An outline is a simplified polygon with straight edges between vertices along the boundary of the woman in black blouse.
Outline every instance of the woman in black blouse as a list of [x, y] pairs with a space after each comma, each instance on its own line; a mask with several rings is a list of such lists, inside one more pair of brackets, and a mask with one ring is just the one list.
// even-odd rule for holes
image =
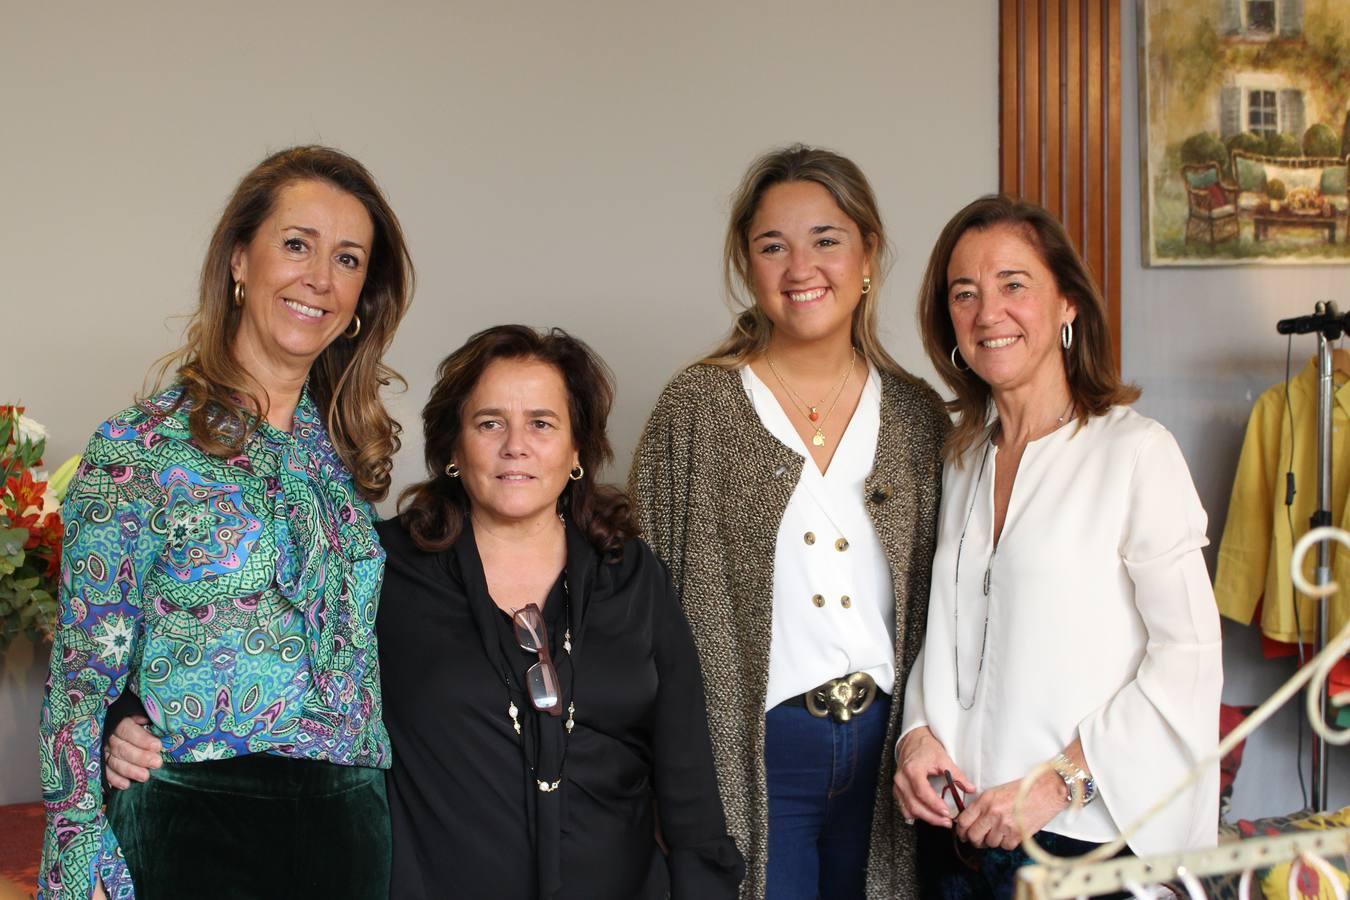
[[614, 392], [607, 368], [584, 344], [556, 329], [544, 334], [523, 326], [501, 326], [479, 333], [444, 361], [423, 415], [429, 478], [403, 492], [399, 516], [377, 526], [388, 557], [377, 623], [386, 717], [395, 756], [388, 784], [394, 855], [391, 897], [625, 900], [735, 898], [745, 865], [727, 830], [717, 789], [697, 657], [687, 622], [671, 594], [665, 569], [638, 538], [625, 495], [595, 482], [595, 473], [613, 455], [604, 429]]
[[[717, 790], [697, 658], [687, 623], [670, 592], [665, 570], [639, 539], [624, 495], [596, 483], [594, 474], [613, 455], [604, 429], [614, 393], [608, 371], [584, 344], [557, 330], [542, 334], [521, 325], [482, 331], [444, 361], [423, 415], [429, 479], [403, 492], [400, 516], [378, 526], [389, 558], [377, 625], [386, 711], [395, 757], [389, 785], [394, 847], [393, 897], [401, 898], [702, 898], [735, 897], [744, 866], [726, 828]], [[552, 664], [539, 711], [528, 687], [540, 655], [520, 649], [532, 629], [513, 626], [511, 611], [540, 608]]]

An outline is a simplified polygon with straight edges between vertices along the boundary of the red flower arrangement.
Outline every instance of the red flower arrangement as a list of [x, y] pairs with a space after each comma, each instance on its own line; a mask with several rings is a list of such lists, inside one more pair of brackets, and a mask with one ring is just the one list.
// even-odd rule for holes
[[46, 443], [46, 432], [40, 424], [24, 415], [24, 407], [0, 406], [0, 653], [18, 634], [25, 634], [35, 641], [49, 640], [56, 621], [58, 583], [63, 532], [59, 507], [60, 497], [78, 465], [78, 457], [71, 458], [49, 481], [39, 472]]

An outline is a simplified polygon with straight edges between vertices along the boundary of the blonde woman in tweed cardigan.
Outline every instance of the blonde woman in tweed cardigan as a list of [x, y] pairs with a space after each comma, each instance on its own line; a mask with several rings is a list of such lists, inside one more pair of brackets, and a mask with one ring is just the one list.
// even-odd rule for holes
[[699, 649], [720, 788], [730, 830], [748, 861], [743, 898], [847, 900], [917, 896], [913, 834], [892, 801], [893, 754], [904, 684], [924, 633], [941, 477], [940, 451], [950, 423], [935, 392], [895, 364], [877, 340], [877, 298], [887, 244], [872, 190], [855, 164], [829, 151], [796, 146], [770, 153], [753, 163], [735, 198], [724, 255], [728, 288], [733, 297], [749, 296], [730, 336], [710, 358], [681, 372], [664, 390], [642, 436], [629, 482], [645, 537], [669, 568]]

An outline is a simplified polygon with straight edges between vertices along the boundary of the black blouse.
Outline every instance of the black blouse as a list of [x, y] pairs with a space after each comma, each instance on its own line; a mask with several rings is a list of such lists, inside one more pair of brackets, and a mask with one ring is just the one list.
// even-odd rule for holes
[[[687, 623], [669, 589], [667, 573], [644, 543], [630, 540], [618, 560], [601, 558], [575, 526], [567, 525], [567, 569], [551, 592], [544, 613], [565, 706], [575, 703], [575, 729], [567, 735], [562, 718], [535, 712], [521, 688], [526, 670], [538, 657], [517, 648], [508, 619], [490, 599], [471, 528], [445, 553], [423, 553], [395, 518], [377, 525], [388, 558], [377, 624], [385, 715], [395, 754], [388, 780], [393, 840], [392, 898], [457, 898], [631, 900], [643, 898], [735, 898], [744, 863], [727, 831], [717, 789], [698, 660]], [[557, 792], [539, 792], [537, 778], [562, 781]], [[523, 731], [518, 736], [507, 711], [513, 700]], [[563, 650], [563, 635], [570, 625], [572, 651]], [[667, 853], [656, 842], [657, 819]]]

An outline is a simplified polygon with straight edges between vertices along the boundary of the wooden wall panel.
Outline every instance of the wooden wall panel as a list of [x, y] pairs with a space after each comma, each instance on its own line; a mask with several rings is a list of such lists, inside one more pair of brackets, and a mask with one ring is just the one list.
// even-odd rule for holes
[[1120, 0], [1000, 0], [1000, 191], [1040, 203], [1061, 219], [1087, 262], [1106, 299], [1117, 363], [1120, 351]]

